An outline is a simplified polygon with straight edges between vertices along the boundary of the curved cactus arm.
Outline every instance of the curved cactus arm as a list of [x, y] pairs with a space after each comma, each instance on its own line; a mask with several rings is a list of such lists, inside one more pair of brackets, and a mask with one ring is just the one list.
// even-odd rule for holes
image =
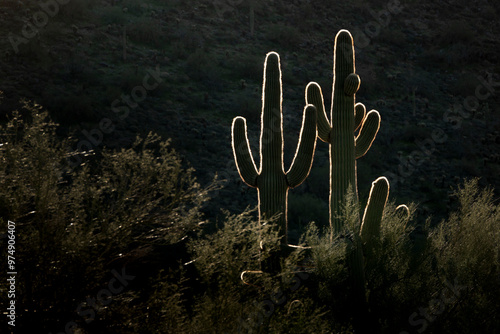
[[410, 211], [410, 210], [407, 205], [403, 204], [400, 205], [395, 208], [395, 212], [398, 217], [405, 222], [405, 228], [409, 227], [407, 226], [411, 216]]
[[344, 92], [346, 96], [354, 96], [354, 95], [358, 90], [360, 86], [360, 79], [358, 75], [354, 73], [350, 73], [345, 79], [344, 84]]
[[364, 119], [360, 130], [358, 135], [355, 140], [355, 155], [357, 159], [365, 155], [371, 146], [378, 132], [380, 125], [380, 115], [377, 111], [373, 110], [368, 113]]
[[366, 110], [365, 106], [361, 103], [356, 103], [355, 108], [355, 122], [354, 131], [357, 131], [359, 127], [360, 127], [366, 114]]
[[407, 205], [403, 204], [402, 204], [398, 206], [397, 206], [395, 210], [398, 215], [407, 219], [410, 217], [410, 211]]
[[257, 180], [258, 172], [253, 157], [249, 143], [247, 133], [247, 127], [245, 118], [241, 117], [237, 117], [233, 119], [232, 130], [232, 144], [233, 152], [237, 168], [241, 178], [248, 185], [252, 187], [257, 187]]
[[317, 123], [316, 108], [312, 105], [308, 105], [304, 107], [302, 127], [296, 152], [290, 168], [286, 174], [287, 182], [290, 187], [293, 188], [301, 184], [307, 177], [311, 169], [316, 146], [317, 128]]
[[306, 94], [305, 92], [306, 100], [306, 104], [311, 104], [315, 106], [317, 113], [317, 126], [318, 136], [321, 140], [325, 142], [330, 143], [331, 139], [331, 132], [332, 128], [325, 111], [323, 95], [322, 94], [321, 88], [318, 84], [314, 82], [310, 82], [306, 87]]
[[384, 177], [378, 177], [372, 184], [368, 201], [364, 214], [360, 234], [362, 242], [367, 248], [372, 248], [373, 243], [380, 239], [381, 219], [382, 221], [383, 212], [386, 205], [389, 193], [389, 181]]

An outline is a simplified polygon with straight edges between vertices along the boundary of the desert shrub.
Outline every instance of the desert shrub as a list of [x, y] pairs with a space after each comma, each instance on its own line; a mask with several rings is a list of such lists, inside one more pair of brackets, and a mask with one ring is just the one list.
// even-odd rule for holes
[[[134, 267], [134, 261], [154, 258], [150, 249], [156, 245], [174, 245], [198, 227], [201, 217], [200, 209], [208, 194], [196, 183], [191, 170], [183, 168], [180, 160], [167, 142], [153, 135], [137, 140], [133, 147], [119, 151], [104, 150], [100, 161], [87, 161], [84, 165], [71, 168], [66, 160], [69, 140], [60, 140], [56, 135], [57, 125], [48, 119], [48, 114], [39, 106], [25, 102], [22, 117], [20, 112], [14, 112], [9, 122], [0, 128], [0, 210], [2, 214], [1, 228], [5, 231], [8, 219], [16, 223], [16, 254], [18, 268], [16, 301], [25, 310], [18, 313], [16, 329], [25, 332], [57, 330], [73, 319], [79, 325], [85, 328], [85, 320], [74, 311], [78, 305], [90, 306], [82, 303], [89, 297], [94, 296], [113, 276], [109, 273], [113, 269], [120, 271], [127, 262], [127, 268]], [[105, 315], [110, 309], [101, 305], [94, 312], [105, 309], [97, 318]], [[6, 283], [2, 281], [0, 289], [5, 292]]]
[[316, 297], [320, 304], [325, 306], [330, 311], [329, 315], [331, 322], [339, 326], [343, 326], [349, 322], [349, 314], [346, 310], [346, 303], [349, 299], [348, 286], [349, 271], [346, 265], [347, 243], [345, 237], [333, 236], [329, 228], [323, 229], [318, 228], [315, 224], [310, 224], [307, 230], [302, 237], [306, 245], [311, 246], [311, 261], [313, 268], [313, 274], [316, 281]]
[[[25, 102], [23, 110], [13, 112], [10, 121], [0, 128], [0, 228], [5, 232], [8, 219], [16, 223], [16, 256], [19, 268], [16, 300], [26, 310], [17, 316], [21, 332], [55, 331], [73, 320], [80, 328], [80, 333], [216, 333], [220, 332], [289, 333], [352, 333], [362, 307], [359, 299], [354, 298], [353, 273], [351, 265], [354, 236], [359, 230], [362, 204], [355, 204], [351, 191], [342, 216], [346, 226], [340, 235], [333, 235], [327, 224], [322, 229], [310, 224], [298, 244], [311, 248], [299, 248], [282, 256], [282, 271], [274, 275], [260, 272], [260, 266], [279, 246], [279, 238], [273, 227], [273, 218], [260, 225], [253, 210], [237, 214], [226, 213], [216, 222], [205, 222], [200, 210], [211, 188], [201, 188], [167, 141], [151, 134], [144, 139], [138, 138], [130, 148], [117, 151], [104, 149], [71, 169], [66, 160], [71, 140], [56, 137], [57, 124], [50, 121], [40, 106]], [[410, 205], [409, 217], [390, 201], [384, 210], [380, 241], [372, 251], [363, 248], [368, 310], [382, 332], [424, 331], [444, 333], [497, 332], [500, 289], [498, 282], [500, 275], [500, 212], [492, 189], [479, 190], [478, 180], [470, 180], [455, 192], [461, 207], [428, 234], [430, 219], [423, 228], [415, 219], [416, 206]], [[124, 268], [136, 277], [129, 288], [111, 298], [109, 305], [100, 304], [94, 309], [95, 317], [88, 323], [74, 310], [79, 307], [91, 308], [91, 299], [113, 278], [109, 270]], [[0, 284], [3, 303], [8, 285], [3, 280]], [[295, 204], [290, 205], [313, 206], [305, 201]]]
[[[147, 304], [156, 306], [151, 316], [158, 320], [147, 329], [155, 333], [162, 333], [169, 329], [179, 333], [194, 333], [243, 332], [266, 333], [270, 332], [315, 333], [325, 332], [329, 324], [324, 318], [324, 312], [310, 296], [307, 284], [308, 274], [304, 272], [295, 275], [297, 264], [303, 260], [304, 252], [300, 249], [283, 259], [283, 271], [275, 276], [259, 272], [260, 262], [268, 256], [272, 248], [262, 251], [259, 246], [261, 239], [267, 245], [277, 245], [279, 238], [272, 228], [272, 220], [263, 226], [255, 220], [253, 212], [248, 210], [240, 214], [226, 214], [213, 233], [200, 235], [199, 239], [193, 240], [190, 244], [193, 261], [183, 267], [181, 271], [191, 267], [196, 268], [196, 276], [191, 282], [173, 277], [164, 277], [155, 284], [155, 293]], [[242, 284], [242, 276], [247, 284]], [[184, 316], [173, 317], [178, 313]]]
[[437, 265], [439, 269], [439, 274], [442, 280], [450, 283], [456, 287], [455, 299], [440, 314], [435, 309], [436, 320], [432, 325], [440, 332], [450, 332], [449, 328], [456, 328], [463, 332], [497, 332], [499, 328], [498, 310], [500, 310], [500, 288], [499, 284], [500, 270], [500, 211], [498, 206], [495, 202], [493, 189], [480, 189], [477, 178], [463, 182], [463, 186], [459, 187], [454, 194], [458, 199], [460, 207], [456, 212], [451, 213], [449, 218], [441, 223], [432, 236], [432, 241], [435, 248]]
[[[244, 313], [249, 313], [250, 300], [257, 297], [247, 293], [252, 290], [243, 288], [240, 278], [241, 273], [246, 270], [259, 270], [259, 242], [260, 226], [249, 213], [225, 218], [224, 226], [215, 233], [193, 242], [191, 247], [196, 267], [203, 282], [212, 288], [205, 292], [203, 297], [194, 309], [193, 324], [196, 332], [202, 332], [204, 327], [208, 325], [214, 332], [234, 331]], [[274, 243], [276, 243], [276, 235], [273, 236]]]
[[384, 320], [383, 330], [396, 331], [401, 330], [401, 322], [404, 325], [410, 314], [426, 300], [429, 291], [433, 291], [436, 281], [431, 273], [433, 256], [431, 248], [427, 245], [428, 224], [415, 238], [417, 222], [414, 223], [416, 206], [412, 204], [409, 208], [410, 213], [409, 217], [404, 210], [396, 209], [395, 203], [387, 203], [381, 225], [381, 235], [380, 242], [372, 252], [365, 253], [365, 272], [367, 283], [369, 304], [376, 318]]
[[359, 211], [363, 205], [355, 204], [349, 196], [340, 219], [345, 220], [345, 227], [341, 235], [333, 235], [329, 227], [325, 227], [323, 231], [313, 226], [309, 228], [304, 237], [307, 245], [311, 247], [311, 260], [316, 288], [312, 290], [316, 307], [328, 312], [330, 330], [352, 333], [352, 326], [360, 322], [373, 321], [384, 332], [393, 332], [403, 329], [408, 316], [425, 301], [429, 291], [434, 292], [435, 281], [431, 273], [432, 257], [431, 248], [426, 245], [425, 238], [423, 244], [415, 241], [413, 236], [414, 230], [412, 220], [414, 216], [415, 206], [410, 204], [410, 216], [397, 208], [392, 202], [386, 206], [382, 220], [380, 240], [374, 249], [367, 249], [363, 246], [364, 270], [369, 316], [374, 319], [360, 318], [360, 312], [365, 307], [359, 299], [355, 298], [355, 289], [351, 282], [356, 281], [354, 270], [351, 266], [353, 243], [360, 228]]
[[326, 316], [328, 312], [317, 305], [313, 299], [307, 296], [307, 290], [304, 289], [299, 299], [292, 300], [287, 307], [278, 311], [269, 326], [269, 332], [284, 333], [293, 333], [297, 334], [306, 333], [330, 333], [332, 328]]

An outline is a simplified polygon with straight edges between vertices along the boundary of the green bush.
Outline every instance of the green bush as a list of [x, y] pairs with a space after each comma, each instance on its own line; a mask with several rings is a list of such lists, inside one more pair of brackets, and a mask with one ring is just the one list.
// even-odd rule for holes
[[[9, 122], [0, 128], [0, 207], [2, 213], [1, 230], [6, 231], [7, 219], [16, 223], [16, 254], [18, 268], [16, 301], [25, 310], [18, 313], [16, 329], [22, 332], [37, 332], [61, 329], [72, 319], [85, 328], [85, 322], [73, 310], [109, 281], [110, 270], [123, 268], [118, 263], [125, 261], [131, 267], [139, 253], [143, 259], [153, 256], [147, 251], [156, 245], [169, 245], [177, 243], [193, 230], [197, 230], [201, 219], [200, 208], [207, 199], [207, 192], [197, 184], [190, 169], [184, 169], [179, 158], [166, 141], [160, 141], [159, 136], [151, 135], [144, 139], [137, 139], [133, 147], [119, 151], [103, 150], [101, 159], [85, 161], [82, 165], [72, 169], [66, 160], [68, 154], [66, 150], [70, 143], [69, 139], [59, 140], [56, 135], [57, 125], [48, 119], [48, 114], [39, 106], [25, 102], [22, 112], [14, 112]], [[7, 286], [4, 279], [0, 284], [0, 289], [4, 292]], [[7, 294], [2, 293], [2, 303]], [[2, 246], [3, 256], [6, 248]]]
[[447, 306], [445, 317], [438, 317], [434, 324], [436, 331], [444, 331], [455, 326], [463, 332], [474, 332], [493, 333], [499, 331], [500, 289], [500, 208], [495, 202], [493, 190], [488, 188], [480, 189], [478, 179], [472, 179], [465, 182], [454, 194], [458, 199], [460, 206], [459, 210], [452, 213], [448, 219], [442, 222], [432, 235], [432, 240], [436, 255], [436, 259], [440, 277], [444, 280], [455, 283], [462, 288], [453, 304]]
[[[345, 205], [342, 218], [348, 221], [342, 234], [334, 237], [325, 221], [320, 221], [322, 229], [311, 224], [302, 235], [299, 248], [282, 255], [282, 272], [272, 275], [260, 271], [261, 262], [279, 247], [279, 238], [271, 223], [259, 224], [252, 210], [237, 214], [227, 212], [216, 222], [205, 221], [200, 211], [212, 187], [201, 188], [167, 141], [151, 134], [144, 139], [138, 138], [131, 148], [115, 151], [104, 149], [72, 169], [66, 160], [71, 140], [56, 137], [57, 126], [38, 105], [25, 102], [22, 110], [13, 112], [9, 122], [0, 127], [0, 229], [5, 232], [8, 219], [16, 223], [17, 301], [24, 311], [18, 313], [19, 332], [57, 331], [73, 320], [80, 328], [80, 333], [226, 333], [242, 332], [265, 333], [351, 333], [363, 306], [353, 295], [351, 259], [353, 239], [359, 228], [359, 205]], [[364, 250], [368, 315], [380, 332], [494, 333], [499, 331], [500, 287], [500, 211], [492, 189], [479, 189], [479, 180], [470, 180], [455, 192], [461, 207], [431, 230], [429, 218], [424, 225], [416, 221], [416, 206], [410, 205], [409, 215], [388, 202], [381, 225], [381, 239], [371, 252]], [[110, 270], [123, 268], [137, 277], [127, 289], [111, 298], [112, 303], [96, 307], [94, 319], [88, 323], [74, 311], [78, 306], [91, 307], [88, 298], [96, 296], [111, 279]], [[293, 217], [313, 215], [315, 197], [301, 195], [291, 200]], [[6, 301], [7, 282], [0, 283], [2, 303]], [[5, 243], [2, 238], [2, 256], [6, 256]], [[261, 241], [270, 246], [263, 251], [260, 247]]]

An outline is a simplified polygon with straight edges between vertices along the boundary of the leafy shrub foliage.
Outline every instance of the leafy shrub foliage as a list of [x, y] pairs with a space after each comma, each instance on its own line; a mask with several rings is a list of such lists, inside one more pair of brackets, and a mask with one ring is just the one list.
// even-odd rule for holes
[[500, 289], [500, 208], [495, 202], [492, 189], [479, 189], [477, 178], [465, 182], [454, 194], [458, 199], [460, 206], [459, 210], [455, 212], [434, 231], [432, 237], [432, 243], [435, 248], [436, 260], [439, 269], [439, 275], [450, 282], [455, 282], [462, 288], [459, 293], [455, 302], [448, 311], [446, 318], [436, 320], [437, 331], [442, 331], [454, 325], [464, 332], [478, 332], [491, 333], [499, 331]]
[[[151, 256], [151, 248], [157, 245], [169, 245], [177, 243], [191, 231], [197, 229], [202, 218], [200, 208], [207, 199], [208, 188], [203, 190], [196, 182], [190, 169], [183, 169], [180, 159], [166, 141], [161, 142], [159, 136], [151, 135], [144, 139], [138, 139], [132, 148], [119, 151], [104, 150], [98, 163], [91, 160], [74, 169], [69, 168], [66, 159], [69, 140], [59, 140], [55, 134], [57, 125], [49, 120], [40, 106], [25, 102], [23, 112], [14, 112], [9, 122], [1, 128], [0, 151], [0, 210], [2, 214], [2, 231], [6, 231], [7, 219], [15, 222], [17, 227], [16, 252], [19, 267], [17, 303], [27, 311], [18, 314], [18, 328], [29, 330], [30, 323], [40, 330], [41, 326], [48, 331], [64, 327], [65, 321], [80, 318], [72, 311], [107, 280], [113, 267], [120, 273], [122, 266], [133, 267], [138, 257], [142, 260]], [[1, 282], [3, 292], [7, 284]]]
[[[341, 235], [333, 235], [325, 222], [312, 223], [306, 228], [297, 247], [282, 256], [282, 273], [272, 275], [261, 272], [260, 265], [281, 243], [271, 220], [263, 224], [258, 223], [252, 210], [237, 214], [226, 212], [214, 222], [204, 218], [201, 211], [215, 185], [202, 188], [195, 180], [192, 169], [185, 168], [169, 143], [152, 134], [136, 140], [132, 147], [116, 151], [105, 149], [85, 158], [81, 166], [72, 169], [67, 162], [70, 139], [58, 139], [56, 126], [39, 105], [25, 102], [22, 109], [14, 113], [0, 131], [0, 195], [1, 229], [5, 232], [8, 219], [16, 223], [16, 264], [18, 271], [16, 286], [16, 302], [19, 307], [16, 327], [21, 332], [62, 331], [70, 324], [84, 333], [351, 333], [363, 306], [353, 295], [353, 274], [348, 264], [353, 238], [359, 231], [359, 205], [345, 205], [342, 219], [349, 221]], [[500, 212], [492, 189], [479, 189], [478, 180], [469, 180], [456, 190], [459, 209], [432, 229], [429, 218], [422, 224], [416, 216], [417, 206], [410, 205], [410, 215], [402, 214], [392, 202], [385, 207], [380, 243], [371, 252], [364, 252], [368, 316], [374, 333], [444, 333], [499, 332], [500, 298]], [[96, 298], [115, 276], [114, 272], [127, 272], [132, 279], [125, 288], [105, 301]], [[8, 285], [4, 280], [0, 284], [2, 303], [6, 300]], [[2, 256], [6, 256], [6, 237], [2, 234]], [[92, 316], [82, 317], [81, 309], [93, 311]], [[260, 249], [261, 241], [271, 247]]]

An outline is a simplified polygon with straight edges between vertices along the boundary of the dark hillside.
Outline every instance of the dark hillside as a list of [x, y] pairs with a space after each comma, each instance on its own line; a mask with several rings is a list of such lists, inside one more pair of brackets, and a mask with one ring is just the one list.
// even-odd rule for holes
[[[499, 187], [500, 126], [497, 107], [499, 83], [497, 5], [486, 1], [469, 4], [464, 1], [433, 2], [419, 1], [366, 3], [358, 1], [349, 4], [317, 1], [273, 2], [255, 1], [253, 35], [249, 18], [250, 8], [244, 2], [176, 1], [75, 1], [60, 6], [59, 12], [36, 28], [34, 18], [41, 8], [33, 2], [2, 1], [2, 42], [0, 85], [3, 92], [2, 114], [6, 115], [21, 97], [34, 100], [46, 107], [54, 118], [81, 139], [85, 139], [83, 132], [98, 128], [99, 121], [106, 117], [113, 121], [114, 131], [97, 138], [95, 148], [128, 146], [137, 134], [152, 131], [174, 139], [174, 145], [195, 168], [201, 181], [206, 182], [216, 173], [230, 179], [215, 206], [239, 210], [254, 201], [255, 195], [239, 197], [240, 192], [248, 192], [239, 183], [230, 152], [229, 129], [232, 118], [239, 115], [247, 116], [255, 147], [258, 131], [263, 57], [270, 50], [278, 51], [283, 59], [283, 69], [285, 125], [292, 135], [285, 145], [286, 157], [290, 158], [295, 149], [293, 139], [299, 128], [305, 85], [310, 81], [319, 81], [328, 97], [331, 84], [333, 36], [344, 27], [355, 35], [358, 70], [362, 81], [357, 100], [381, 113], [383, 126], [371, 153], [359, 162], [361, 194], [367, 194], [369, 181], [382, 173], [390, 178], [393, 189], [392, 195], [404, 200], [412, 199], [422, 204], [421, 209], [440, 215], [447, 211], [441, 199], [446, 198], [451, 186], [464, 177], [479, 176], [483, 183]], [[292, 194], [300, 198], [302, 190], [309, 190], [322, 200], [326, 199], [314, 171], [307, 184]], [[151, 90], [136, 89], [150, 73], [155, 72], [161, 82]], [[326, 146], [320, 144], [316, 168], [320, 169]], [[132, 94], [138, 94], [139, 103], [123, 100]], [[25, 23], [38, 30], [30, 32]]]
[[[369, 152], [356, 162], [360, 207], [365, 208], [373, 180], [384, 175], [390, 183], [388, 222], [376, 264], [367, 269], [366, 285], [370, 287], [369, 310], [388, 334], [408, 326], [407, 316], [434, 300], [440, 286], [459, 277], [468, 285], [459, 302], [446, 302], [446, 310], [428, 334], [498, 330], [498, 254], [497, 232], [500, 171], [500, 2], [493, 0], [398, 1], [242, 0], [1, 0], [0, 13], [0, 224], [14, 219], [20, 228], [21, 264], [29, 269], [19, 276], [19, 287], [24, 289], [26, 328], [62, 329], [64, 322], [76, 318], [84, 333], [182, 333], [233, 331], [234, 319], [240, 319], [262, 300], [269, 300], [269, 293], [294, 280], [299, 269], [312, 274], [301, 289], [286, 292], [291, 302], [275, 310], [257, 332], [296, 333], [333, 331], [351, 333], [359, 316], [349, 290], [346, 265], [354, 237], [348, 233], [332, 241], [307, 224], [313, 221], [326, 225], [329, 219], [329, 146], [318, 139], [312, 170], [304, 183], [288, 193], [289, 240], [316, 244], [314, 251], [299, 250], [290, 255], [278, 281], [265, 275], [245, 281], [241, 272], [255, 270], [269, 251], [258, 248], [260, 232], [274, 242], [277, 237], [254, 222], [257, 193], [240, 179], [231, 148], [231, 126], [234, 116], [246, 117], [250, 144], [258, 166], [263, 66], [266, 54], [273, 50], [280, 54], [283, 86], [284, 167], [290, 167], [299, 139], [307, 84], [314, 80], [322, 87], [328, 112], [331, 103], [334, 37], [341, 28], [351, 31], [355, 43], [356, 71], [362, 82], [355, 100], [381, 113], [381, 128]], [[113, 297], [116, 306], [96, 308], [98, 322], [75, 316], [74, 307], [89, 307], [88, 296], [97, 294], [125, 266], [137, 277], [126, 292]], [[412, 223], [395, 214], [395, 204], [410, 203]], [[2, 248], [8, 236], [1, 230]], [[59, 126], [49, 123], [43, 111]], [[211, 183], [217, 175], [219, 186]]]

